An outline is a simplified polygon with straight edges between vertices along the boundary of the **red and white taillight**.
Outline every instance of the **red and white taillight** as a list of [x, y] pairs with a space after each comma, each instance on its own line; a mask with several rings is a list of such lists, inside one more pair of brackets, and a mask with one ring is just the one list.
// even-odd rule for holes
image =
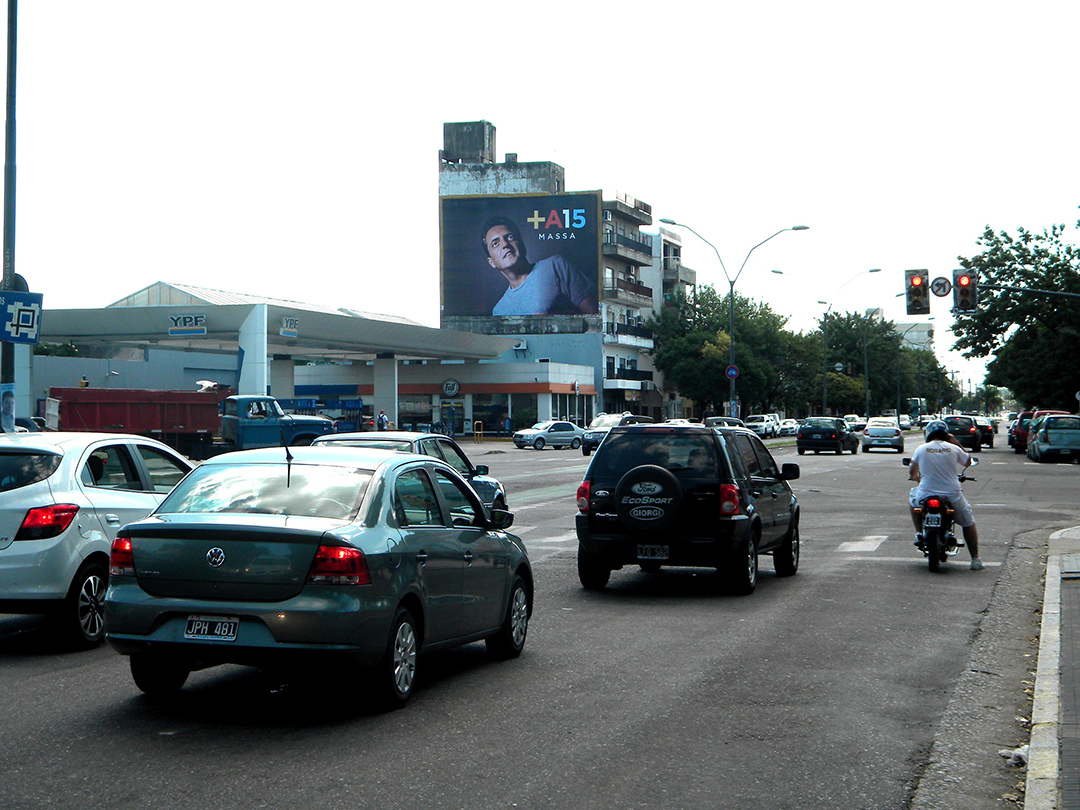
[[357, 585], [370, 584], [370, 578], [364, 555], [360, 550], [350, 547], [328, 546], [320, 546], [317, 551], [307, 581], [311, 584], [344, 585]]
[[112, 544], [110, 554], [110, 576], [135, 576], [132, 546], [130, 539], [125, 537], [117, 537]]
[[591, 490], [591, 486], [590, 482], [586, 480], [577, 488], [577, 507], [580, 513], [584, 514], [589, 512], [590, 504], [589, 505]]
[[27, 511], [14, 540], [34, 540], [51, 538], [63, 533], [69, 526], [79, 510], [79, 506], [74, 504], [56, 504], [52, 505], [32, 508]]
[[741, 507], [740, 495], [738, 486], [733, 484], [722, 484], [720, 488], [720, 509], [723, 515], [727, 516], [739, 514]]

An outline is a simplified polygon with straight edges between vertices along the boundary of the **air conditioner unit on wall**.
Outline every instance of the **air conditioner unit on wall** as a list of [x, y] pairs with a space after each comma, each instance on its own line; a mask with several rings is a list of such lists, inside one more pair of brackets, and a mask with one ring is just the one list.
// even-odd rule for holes
[[515, 351], [527, 351], [527, 341], [521, 340], [513, 347]]

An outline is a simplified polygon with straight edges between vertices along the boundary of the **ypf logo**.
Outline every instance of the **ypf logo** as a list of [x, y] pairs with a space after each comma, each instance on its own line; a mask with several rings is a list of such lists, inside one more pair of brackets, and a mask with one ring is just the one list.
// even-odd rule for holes
[[225, 552], [219, 546], [209, 549], [206, 555], [206, 559], [209, 565], [213, 568], [218, 568], [225, 562]]
[[643, 481], [635, 484], [631, 487], [631, 492], [636, 495], [656, 495], [663, 492], [663, 486], [657, 482], [647, 481]]

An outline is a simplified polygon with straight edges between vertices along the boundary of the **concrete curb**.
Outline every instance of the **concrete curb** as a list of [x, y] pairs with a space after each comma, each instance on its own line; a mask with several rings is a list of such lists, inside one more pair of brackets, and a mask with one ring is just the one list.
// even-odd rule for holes
[[[1061, 573], [1060, 554], [1050, 553], [1047, 562], [1039, 650], [1032, 716], [1032, 723], [1024, 804], [1025, 810], [1054, 810], [1059, 807], [1059, 773], [1060, 671]], [[1051, 549], [1054, 540], [1076, 530], [1066, 530], [1051, 536]]]

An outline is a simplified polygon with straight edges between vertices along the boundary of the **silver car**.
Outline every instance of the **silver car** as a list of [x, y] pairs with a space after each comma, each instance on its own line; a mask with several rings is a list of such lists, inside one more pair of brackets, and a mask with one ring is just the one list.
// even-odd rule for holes
[[546, 446], [576, 449], [581, 447], [585, 431], [581, 428], [567, 421], [557, 420], [550, 420], [535, 424], [530, 428], [514, 432], [513, 439], [515, 446], [520, 449], [530, 447], [536, 450], [542, 450]]
[[874, 449], [891, 449], [902, 453], [904, 449], [904, 435], [896, 419], [891, 417], [874, 417], [869, 419], [866, 426], [863, 430], [861, 437], [862, 449], [864, 453]]
[[74, 647], [89, 648], [103, 641], [103, 599], [108, 580], [110, 545], [123, 524], [145, 518], [195, 465], [165, 445], [151, 439], [125, 434], [41, 432], [0, 435], [0, 613], [45, 614], [52, 616], [58, 630]]

